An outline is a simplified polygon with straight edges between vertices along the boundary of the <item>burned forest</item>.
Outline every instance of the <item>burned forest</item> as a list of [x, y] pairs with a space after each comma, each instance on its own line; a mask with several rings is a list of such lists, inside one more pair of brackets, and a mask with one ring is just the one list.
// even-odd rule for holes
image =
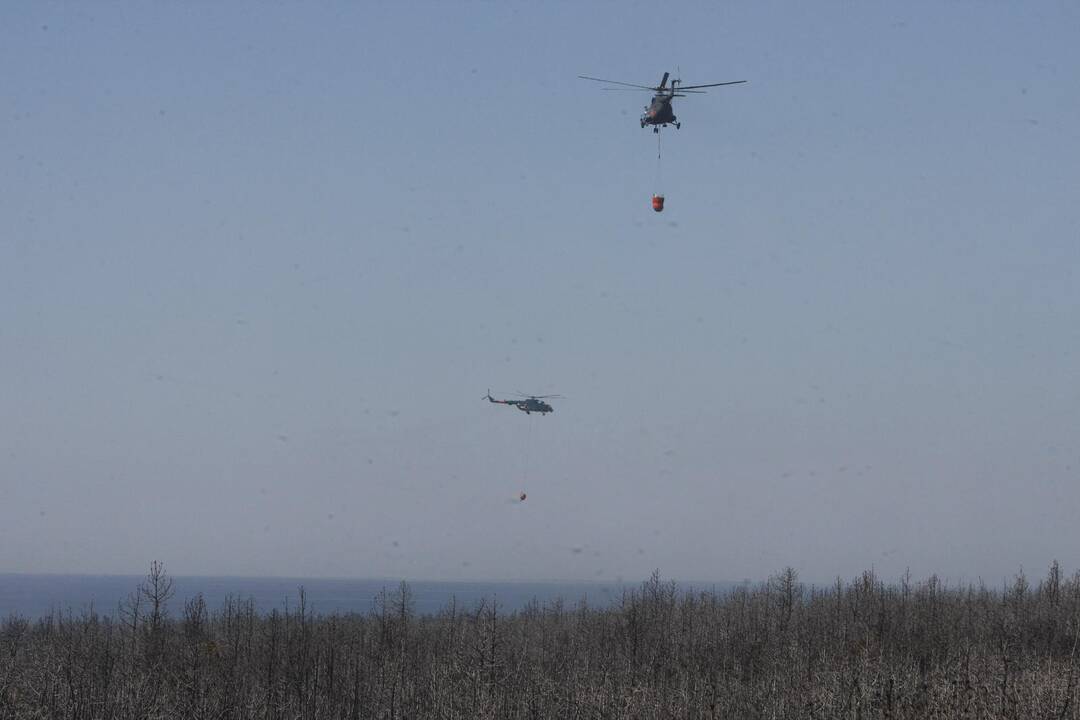
[[325, 615], [312, 611], [302, 588], [278, 609], [260, 613], [251, 600], [228, 598], [214, 605], [199, 595], [172, 609], [172, 583], [159, 564], [114, 612], [55, 612], [44, 618], [7, 617], [0, 632], [0, 718], [931, 718], [1080, 718], [1077, 694], [1080, 574], [1064, 579], [1056, 562], [1043, 580], [1031, 582], [1022, 573], [1000, 587], [948, 583], [936, 578], [885, 583], [871, 572], [824, 587], [804, 584], [790, 568], [760, 584], [723, 592], [684, 591], [657, 575], [604, 606], [581, 600], [530, 605], [516, 612], [501, 611], [497, 596], [467, 607], [451, 602], [435, 615], [417, 615], [407, 583], [382, 592], [367, 613]]

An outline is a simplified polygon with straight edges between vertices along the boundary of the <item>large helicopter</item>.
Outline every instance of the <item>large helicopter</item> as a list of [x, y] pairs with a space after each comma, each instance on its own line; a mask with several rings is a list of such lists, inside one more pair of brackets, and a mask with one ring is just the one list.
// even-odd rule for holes
[[542, 414], [553, 412], [553, 407], [543, 400], [553, 398], [561, 398], [561, 395], [549, 395], [537, 396], [520, 394], [523, 399], [519, 400], [501, 400], [493, 398], [489, 389], [484, 399], [492, 403], [510, 405], [528, 414], [535, 412]]
[[[646, 90], [654, 93], [651, 103], [645, 107], [645, 112], [640, 119], [640, 124], [643, 129], [647, 125], [652, 125], [654, 133], [658, 133], [660, 128], [672, 124], [677, 128], [681, 128], [681, 123], [677, 121], [672, 109], [672, 100], [676, 97], [683, 97], [687, 94], [703, 94], [705, 88], [745, 83], [745, 80], [698, 85], [684, 86], [680, 79], [673, 79], [670, 86], [666, 85], [670, 74], [665, 71], [659, 86], [646, 86], [586, 76], [578, 76], [579, 78], [618, 85], [622, 85], [641, 90]], [[622, 88], [604, 88], [608, 90], [622, 90]]]

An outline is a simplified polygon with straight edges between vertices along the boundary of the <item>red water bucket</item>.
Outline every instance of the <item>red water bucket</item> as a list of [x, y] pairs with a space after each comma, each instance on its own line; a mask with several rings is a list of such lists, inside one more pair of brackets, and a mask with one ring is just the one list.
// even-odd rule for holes
[[664, 207], [664, 201], [665, 199], [663, 195], [654, 195], [652, 198], [652, 207], [655, 212], [659, 212], [663, 211]]

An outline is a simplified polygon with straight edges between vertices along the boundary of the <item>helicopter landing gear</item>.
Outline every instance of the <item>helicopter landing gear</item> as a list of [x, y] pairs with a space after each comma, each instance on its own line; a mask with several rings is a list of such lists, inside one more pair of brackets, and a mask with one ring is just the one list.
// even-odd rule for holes
[[642, 119], [641, 118], [640, 123], [641, 128], [644, 128], [646, 125], [646, 123], [644, 119]]
[[677, 129], [681, 128], [681, 123], [679, 122], [674, 123], [674, 124]]
[[659, 127], [655, 126], [653, 128], [653, 132], [657, 134], [659, 133]]

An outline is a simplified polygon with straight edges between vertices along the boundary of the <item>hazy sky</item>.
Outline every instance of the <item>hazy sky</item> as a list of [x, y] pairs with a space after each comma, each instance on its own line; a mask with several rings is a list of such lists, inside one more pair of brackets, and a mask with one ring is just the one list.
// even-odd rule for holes
[[[0, 571], [138, 573], [159, 558], [172, 573], [487, 579], [610, 578], [758, 579], [791, 564], [809, 581], [865, 570], [997, 580], [1021, 569], [1040, 576], [1054, 557], [1071, 573], [1080, 563], [1080, 6], [1073, 3], [439, 3], [423, 4], [5, 3], [0, 17]], [[746, 79], [750, 83], [676, 101], [682, 130], [664, 132], [663, 215], [648, 206], [658, 185], [655, 136], [637, 125], [647, 93], [602, 92], [579, 73], [650, 85], [678, 65], [687, 84]], [[479, 401], [486, 388], [567, 395], [542, 419]]]

